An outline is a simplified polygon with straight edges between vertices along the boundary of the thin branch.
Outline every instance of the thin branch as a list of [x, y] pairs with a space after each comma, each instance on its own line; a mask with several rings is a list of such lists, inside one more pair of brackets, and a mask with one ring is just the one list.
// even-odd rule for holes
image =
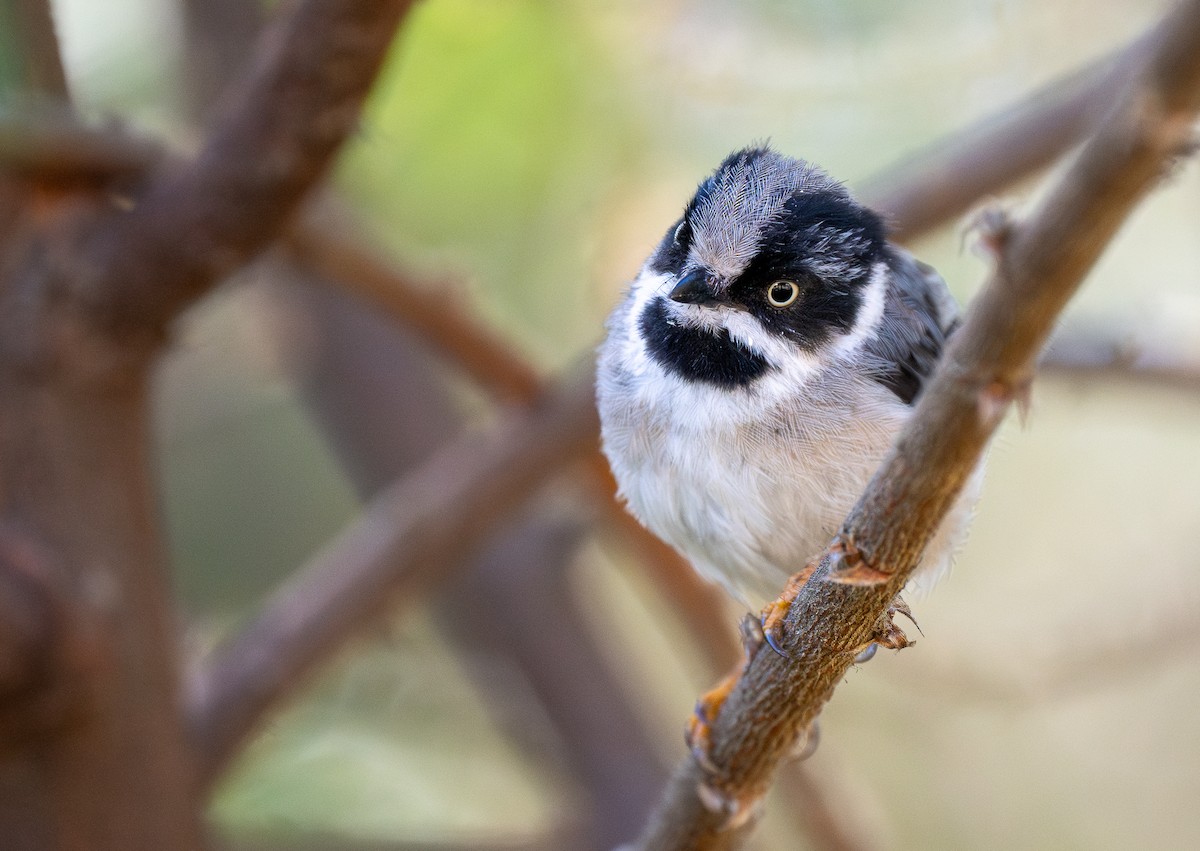
[[[447, 287], [412, 281], [337, 225], [327, 210], [294, 223], [285, 242], [295, 257], [325, 281], [333, 282], [418, 334], [426, 343], [460, 367], [485, 390], [504, 401], [531, 404], [545, 391], [542, 376], [505, 341], [442, 295]], [[678, 554], [634, 520], [615, 499], [616, 486], [606, 462], [598, 452], [589, 459], [591, 487], [604, 511], [606, 522], [634, 548], [666, 599], [672, 600], [715, 670], [725, 670], [738, 656], [732, 631], [727, 627], [719, 590], [701, 580]]]
[[6, 170], [43, 179], [70, 182], [86, 181], [99, 183], [139, 179], [158, 166], [165, 152], [157, 142], [134, 136], [115, 126], [92, 127], [79, 123], [78, 119], [65, 110], [40, 109], [35, 117], [10, 115], [0, 123], [0, 162]]
[[313, 558], [310, 564], [280, 589], [247, 626], [218, 648], [192, 681], [188, 707], [201, 764], [202, 782], [211, 782], [258, 723], [310, 670], [354, 634], [390, 610], [403, 593], [435, 582], [435, 571], [462, 564], [473, 548], [550, 475], [593, 448], [597, 429], [590, 370], [561, 386], [529, 414], [511, 417], [485, 435], [470, 434], [453, 441], [416, 472], [385, 490], [369, 505], [360, 520]]
[[[610, 848], [636, 835], [668, 773], [621, 674], [602, 651], [603, 638], [587, 629], [586, 609], [591, 603], [573, 592], [568, 573], [588, 528], [573, 508], [548, 510], [545, 500], [537, 500], [489, 536], [480, 556], [442, 581], [429, 597], [447, 640], [462, 654], [467, 670], [491, 709], [499, 730], [516, 743], [542, 776], [567, 785], [586, 806], [572, 817], [577, 840], [558, 846]], [[278, 327], [303, 399], [362, 498], [367, 499], [434, 453], [465, 426], [441, 370], [412, 334], [334, 285], [315, 282], [307, 272], [281, 262], [271, 315], [289, 314]], [[537, 711], [513, 711], [513, 697], [537, 703]]]
[[864, 184], [858, 196], [888, 219], [894, 241], [910, 242], [930, 230], [957, 217], [985, 198], [1050, 165], [1083, 138], [1109, 109], [1133, 70], [1140, 66], [1154, 46], [1158, 33], [1154, 28], [1124, 48], [1036, 91], [1013, 107], [990, 116], [893, 165]]
[[[824, 705], [853, 662], [856, 652], [878, 636], [890, 605], [918, 563], [924, 546], [973, 471], [987, 442], [1010, 405], [1027, 391], [1035, 360], [1058, 315], [1131, 209], [1188, 145], [1192, 120], [1200, 101], [1200, 0], [1189, 0], [1163, 20], [1150, 62], [1048, 196], [1027, 221], [992, 234], [997, 257], [995, 270], [952, 341], [941, 369], [921, 398], [914, 416], [784, 619], [783, 655], [759, 649], [711, 726], [710, 770], [690, 756], [681, 763], [640, 845], [648, 849], [730, 849], [742, 841], [776, 769]], [[839, 581], [857, 561], [858, 574], [876, 574], [876, 585]]]
[[444, 293], [454, 285], [415, 282], [362, 246], [336, 223], [336, 217], [327, 209], [296, 221], [286, 236], [286, 245], [297, 259], [325, 280], [332, 281], [388, 316], [398, 319], [490, 393], [506, 401], [528, 404], [536, 400], [543, 391], [542, 376], [513, 350], [507, 342], [465, 310], [457, 309]]
[[[1062, 700], [1113, 688], [1128, 687], [1131, 681], [1161, 673], [1164, 668], [1195, 661], [1200, 654], [1196, 638], [1196, 616], [1193, 608], [1157, 616], [1152, 627], [1106, 622], [1104, 630], [1096, 630], [1093, 622], [1063, 632], [1062, 639], [1041, 642], [1025, 651], [1009, 648], [1007, 655], [1024, 660], [1019, 673], [1004, 674], [966, 659], [934, 660], [920, 668], [920, 688], [907, 690], [940, 703], [957, 702], [993, 706], [1007, 710], [1045, 706], [1049, 701]], [[1041, 649], [1043, 660], [1034, 658]], [[1055, 648], [1052, 654], [1044, 652], [1046, 648]]]
[[16, 706], [26, 702], [30, 692], [44, 685], [53, 639], [53, 617], [47, 555], [31, 541], [7, 527], [0, 527], [0, 718], [8, 723], [0, 724], [7, 737], [14, 726], [9, 717]]
[[102, 219], [87, 251], [91, 274], [71, 285], [103, 325], [114, 328], [159, 327], [277, 235], [309, 187], [324, 175], [343, 141], [355, 129], [363, 100], [381, 65], [399, 21], [412, 3], [404, 0], [303, 0], [291, 6], [264, 31], [249, 74], [235, 89], [197, 157], [184, 167], [160, 174], [127, 216]]
[[54, 26], [49, 0], [7, 0], [0, 9], [0, 91], [9, 82], [6, 78], [11, 76], [22, 92], [43, 97], [46, 101], [64, 104], [70, 98]]
[[1200, 392], [1200, 357], [1134, 329], [1121, 333], [1069, 327], [1055, 334], [1039, 364], [1039, 371], [1051, 375], [1128, 380], [1193, 393]]

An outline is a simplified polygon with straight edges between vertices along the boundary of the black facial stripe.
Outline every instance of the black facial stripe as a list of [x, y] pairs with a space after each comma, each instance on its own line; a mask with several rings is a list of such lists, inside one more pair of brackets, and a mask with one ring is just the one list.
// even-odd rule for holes
[[744, 387], [769, 370], [770, 366], [763, 357], [745, 348], [732, 339], [723, 327], [718, 333], [683, 325], [672, 317], [666, 301], [659, 296], [648, 304], [639, 319], [639, 330], [651, 357], [664, 369], [682, 378], [706, 383], [725, 388]]
[[[803, 255], [768, 250], [760, 252], [730, 290], [730, 297], [747, 308], [762, 324], [767, 331], [792, 342], [809, 351], [817, 349], [837, 332], [846, 333], [853, 329], [862, 303], [862, 290], [870, 276], [869, 268], [856, 280], [830, 282], [817, 277], [809, 270]], [[800, 288], [800, 294], [794, 303], [782, 309], [771, 306], [767, 300], [768, 289], [775, 280], [793, 280]]]
[[675, 241], [675, 234], [679, 226], [679, 221], [671, 225], [655, 252], [650, 259], [648, 265], [651, 270], [661, 274], [680, 275], [687, 257], [688, 248], [691, 240], [690, 228], [685, 228], [684, 239], [679, 242]]
[[764, 235], [765, 243], [781, 235], [796, 236], [810, 233], [809, 242], [818, 242], [823, 233], [854, 234], [856, 245], [839, 247], [835, 242], [833, 249], [850, 257], [856, 257], [870, 265], [885, 245], [886, 233], [882, 220], [872, 210], [859, 204], [843, 189], [805, 192], [795, 195], [785, 203], [782, 216]]

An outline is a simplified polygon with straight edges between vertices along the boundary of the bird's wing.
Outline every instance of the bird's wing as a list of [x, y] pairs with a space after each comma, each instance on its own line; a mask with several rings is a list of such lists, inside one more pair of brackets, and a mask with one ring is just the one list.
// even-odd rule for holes
[[864, 350], [875, 378], [906, 404], [913, 404], [939, 360], [946, 341], [959, 324], [957, 306], [944, 281], [934, 269], [901, 250], [892, 248], [888, 260], [893, 284], [888, 287], [880, 331], [864, 345]]

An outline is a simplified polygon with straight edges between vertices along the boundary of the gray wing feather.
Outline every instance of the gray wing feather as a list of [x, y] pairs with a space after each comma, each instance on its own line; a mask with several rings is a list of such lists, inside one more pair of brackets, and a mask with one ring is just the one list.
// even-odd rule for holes
[[864, 345], [864, 350], [875, 379], [889, 389], [906, 404], [913, 404], [938, 363], [947, 340], [958, 325], [958, 309], [941, 276], [932, 268], [899, 249], [891, 248], [887, 261], [892, 275], [891, 285], [888, 289], [879, 333]]

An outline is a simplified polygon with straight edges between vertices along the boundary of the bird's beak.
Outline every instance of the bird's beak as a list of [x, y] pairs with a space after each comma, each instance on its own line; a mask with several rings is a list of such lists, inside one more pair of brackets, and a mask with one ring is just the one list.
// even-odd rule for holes
[[717, 303], [721, 301], [711, 284], [708, 278], [702, 270], [694, 270], [683, 277], [670, 292], [669, 298], [679, 303], [701, 305]]

